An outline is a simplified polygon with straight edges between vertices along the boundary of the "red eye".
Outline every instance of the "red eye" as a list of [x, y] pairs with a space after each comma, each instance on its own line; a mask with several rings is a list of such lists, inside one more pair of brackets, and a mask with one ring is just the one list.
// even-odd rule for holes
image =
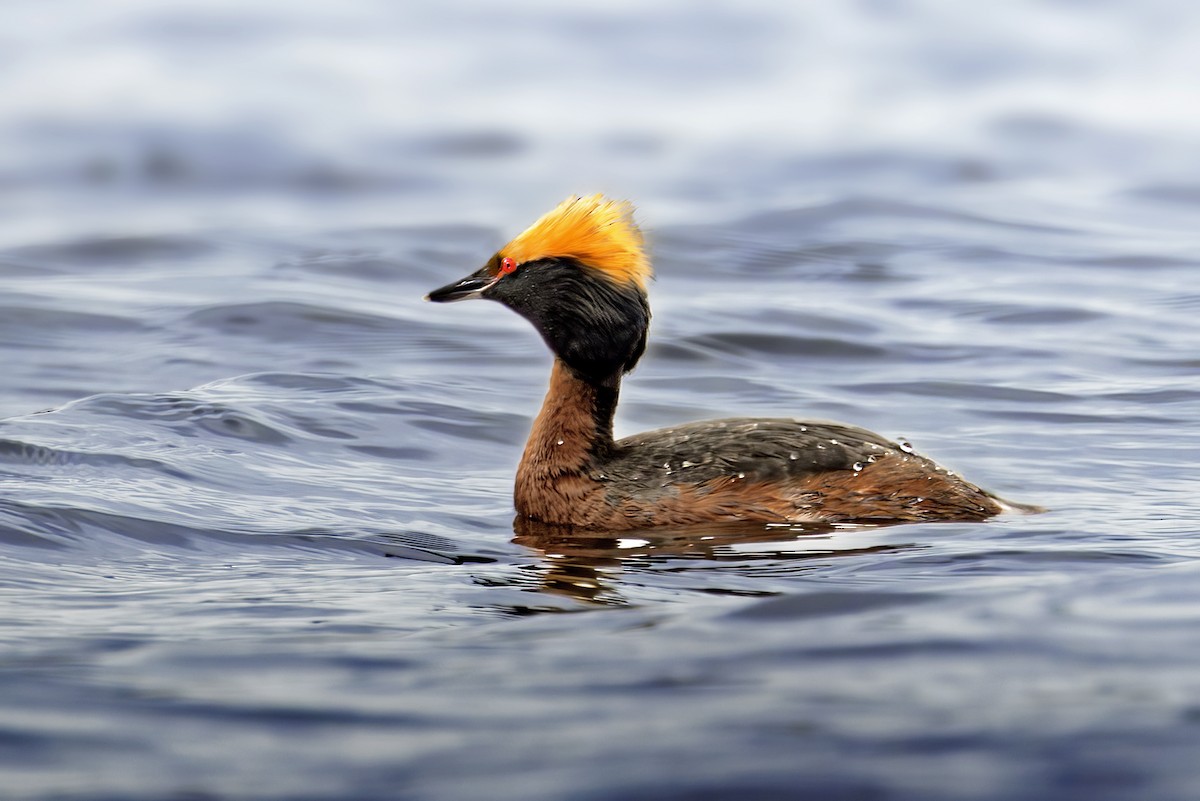
[[517, 266], [516, 262], [510, 257], [503, 257], [500, 262], [500, 272], [503, 274], [508, 274], [514, 272]]

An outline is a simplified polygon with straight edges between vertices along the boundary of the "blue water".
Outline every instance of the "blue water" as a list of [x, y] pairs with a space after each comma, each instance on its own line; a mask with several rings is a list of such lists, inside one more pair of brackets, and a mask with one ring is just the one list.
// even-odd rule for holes
[[[1200, 169], [1195, 6], [1178, 0], [1142, 3], [1017, 2], [991, 6], [906, 1], [835, 4], [612, 3], [590, 10], [539, 3], [339, 4], [86, 3], [6, 3], [0, 28], [0, 735], [0, 796], [25, 799], [919, 799], [1190, 800], [1200, 795], [1200, 495], [1196, 490], [1200, 429]], [[650, 351], [625, 386], [616, 433], [736, 414], [836, 418], [900, 438], [998, 494], [1051, 510], [986, 522], [807, 531], [733, 528], [562, 539], [512, 530], [511, 479], [550, 364], [530, 326], [497, 304], [424, 305], [423, 293], [477, 268], [498, 246], [568, 194], [597, 191], [635, 200], [657, 263]]]

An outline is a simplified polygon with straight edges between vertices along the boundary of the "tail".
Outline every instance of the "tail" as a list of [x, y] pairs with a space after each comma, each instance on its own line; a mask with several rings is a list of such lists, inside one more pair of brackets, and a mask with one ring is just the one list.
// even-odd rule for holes
[[1025, 515], [1030, 515], [1043, 513], [1049, 510], [1045, 507], [1039, 506], [1034, 504], [1020, 503], [1001, 498], [991, 493], [987, 493], [991, 499], [1001, 507], [1001, 513], [1015, 513]]

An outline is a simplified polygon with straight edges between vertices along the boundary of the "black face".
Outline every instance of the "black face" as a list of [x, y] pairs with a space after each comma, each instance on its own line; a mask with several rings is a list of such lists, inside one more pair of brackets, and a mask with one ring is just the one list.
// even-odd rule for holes
[[644, 351], [650, 313], [644, 294], [635, 286], [614, 283], [574, 260], [551, 258], [523, 264], [510, 273], [500, 275], [497, 264], [490, 264], [471, 276], [430, 293], [428, 299], [439, 303], [479, 296], [501, 302], [526, 318], [537, 328], [552, 351], [566, 364], [584, 377], [601, 382], [632, 369]]

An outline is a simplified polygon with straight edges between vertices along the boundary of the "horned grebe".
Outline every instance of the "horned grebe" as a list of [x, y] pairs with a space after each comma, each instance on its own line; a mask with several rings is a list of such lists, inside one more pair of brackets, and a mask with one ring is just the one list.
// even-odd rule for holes
[[770, 523], [876, 523], [933, 520], [978, 521], [1019, 506], [1000, 499], [895, 442], [861, 428], [830, 422], [767, 418], [734, 418], [691, 423], [613, 441], [612, 424], [622, 376], [634, 367], [644, 352], [650, 313], [645, 289], [652, 272], [630, 204], [597, 196], [568, 198], [497, 252], [479, 271], [430, 293], [425, 299], [441, 303], [479, 297], [499, 301], [532, 322], [555, 356], [547, 396], [534, 424], [516, 474], [514, 500], [518, 514], [532, 521], [591, 529], [618, 530], [736, 520]]

